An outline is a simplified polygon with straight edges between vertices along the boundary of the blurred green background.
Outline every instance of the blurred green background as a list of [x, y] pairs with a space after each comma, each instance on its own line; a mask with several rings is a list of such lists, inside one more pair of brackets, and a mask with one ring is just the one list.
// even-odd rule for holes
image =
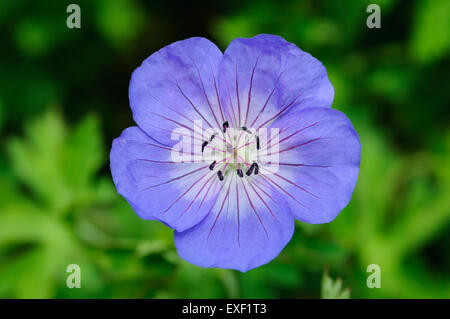
[[[450, 298], [450, 103], [449, 88], [450, 2], [446, 0], [399, 1], [266, 1], [185, 2], [121, 0], [75, 1], [81, 8], [81, 29], [68, 29], [66, 7], [71, 1], [46, 1], [2, 0], [0, 8], [0, 298], [272, 298], [333, 297], [370, 298]], [[192, 36], [206, 36], [224, 50], [235, 37], [251, 37], [260, 33], [278, 34], [324, 62], [336, 92], [333, 107], [346, 113], [359, 133], [362, 144], [362, 158], [359, 179], [351, 203], [332, 223], [321, 225], [310, 225], [298, 222], [292, 240], [277, 258], [267, 265], [245, 273], [230, 270], [198, 268], [180, 259], [175, 252], [172, 230], [157, 222], [141, 220], [116, 192], [110, 176], [108, 158], [112, 140], [133, 123], [127, 95], [131, 72], [151, 53], [172, 42]], [[366, 7], [371, 2], [381, 6], [381, 29], [368, 29]], [[74, 263], [81, 266], [81, 289], [68, 289], [66, 266]], [[368, 289], [366, 267], [373, 263], [381, 266], [381, 289]]]

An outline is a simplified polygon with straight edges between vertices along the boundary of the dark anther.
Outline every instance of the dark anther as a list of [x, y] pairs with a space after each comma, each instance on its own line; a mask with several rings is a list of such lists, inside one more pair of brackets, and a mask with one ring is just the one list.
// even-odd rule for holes
[[237, 175], [242, 178], [243, 177], [243, 173], [241, 169], [239, 167], [237, 170]]
[[260, 148], [260, 141], [258, 136], [256, 136], [256, 147], [258, 151]]
[[208, 142], [209, 141], [204, 141], [202, 145], [202, 152], [203, 152], [205, 147], [207, 146]]
[[216, 164], [216, 161], [214, 161], [209, 165], [209, 169], [212, 170], [213, 170]]
[[254, 173], [256, 176], [259, 172], [259, 167], [257, 163], [253, 163], [252, 165], [254, 165]]
[[214, 138], [215, 138], [216, 134], [213, 134], [210, 139], [211, 142]]
[[255, 163], [253, 163], [248, 169], [246, 173], [247, 176], [250, 176], [252, 174], [255, 167]]
[[228, 121], [225, 121], [223, 124], [223, 133], [225, 133], [227, 128], [229, 127]]
[[219, 170], [217, 173], [218, 177], [220, 181], [223, 181], [224, 177], [223, 176], [222, 171]]
[[258, 164], [254, 162], [255, 163], [252, 163], [250, 167], [248, 169], [246, 173], [247, 176], [250, 176], [253, 172], [256, 176], [259, 172], [259, 168]]
[[242, 130], [247, 131], [247, 127], [243, 126], [241, 128]]

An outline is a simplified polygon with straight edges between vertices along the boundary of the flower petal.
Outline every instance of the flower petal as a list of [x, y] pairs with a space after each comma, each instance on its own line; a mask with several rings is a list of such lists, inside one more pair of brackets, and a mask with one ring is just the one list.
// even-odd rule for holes
[[184, 163], [172, 161], [170, 149], [156, 143], [138, 127], [130, 127], [124, 131], [120, 137], [114, 140], [110, 156], [112, 176], [118, 192], [128, 201], [138, 215], [143, 219], [158, 220], [179, 231], [185, 230], [201, 221], [213, 206], [217, 197], [217, 192], [213, 191], [217, 186], [218, 180], [214, 173], [208, 169], [208, 165], [203, 162]]
[[327, 108], [310, 108], [291, 113], [274, 122], [272, 126], [280, 129], [279, 142], [279, 162], [278, 171], [270, 175], [263, 167], [262, 172], [269, 181], [286, 194], [293, 214], [299, 220], [309, 223], [326, 223], [334, 219], [338, 214], [349, 202], [357, 180], [360, 161], [360, 143], [359, 138], [348, 118], [342, 113], [336, 110]]
[[175, 244], [180, 257], [196, 265], [203, 267], [215, 267], [236, 269], [244, 272], [269, 262], [278, 255], [291, 238], [294, 230], [294, 219], [286, 202], [282, 195], [262, 179], [250, 179], [241, 179], [235, 175], [224, 183], [223, 189], [213, 209], [201, 223], [183, 232], [175, 232]]
[[265, 125], [277, 116], [285, 113], [294, 108], [321, 107], [330, 107], [334, 96], [334, 90], [328, 78], [324, 66], [316, 59], [293, 44], [286, 41], [279, 36], [269, 35], [259, 35], [251, 39], [240, 38], [233, 40], [225, 52], [219, 70], [219, 88], [226, 117], [230, 119], [236, 127], [244, 126], [257, 128]]
[[194, 126], [193, 120], [202, 120], [204, 126], [221, 128], [224, 121], [220, 111], [216, 75], [223, 53], [211, 42], [206, 39], [197, 37], [176, 42], [165, 47], [148, 57], [133, 73], [129, 88], [129, 97], [134, 119], [139, 126], [143, 130], [154, 139], [162, 144], [171, 146], [175, 143], [170, 139], [170, 133], [175, 128], [187, 126], [191, 131]]

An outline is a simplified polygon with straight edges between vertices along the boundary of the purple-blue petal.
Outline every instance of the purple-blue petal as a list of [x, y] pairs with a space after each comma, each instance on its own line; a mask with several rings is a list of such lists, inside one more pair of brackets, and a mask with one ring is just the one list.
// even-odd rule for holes
[[202, 120], [204, 126], [213, 127], [220, 127], [224, 121], [219, 110], [219, 98], [217, 84], [217, 74], [219, 65], [222, 58], [222, 53], [215, 44], [204, 38], [195, 37], [173, 43], [156, 52], [146, 59], [133, 73], [129, 89], [129, 97], [134, 119], [140, 128], [153, 138], [163, 144], [171, 146], [175, 143], [170, 139], [171, 130], [180, 127], [186, 127], [192, 130], [194, 120]]
[[271, 35], [259, 35], [251, 39], [241, 38], [233, 40], [225, 51], [219, 70], [219, 83], [223, 106], [227, 117], [237, 126], [258, 127], [267, 123], [277, 115], [281, 115], [294, 109], [313, 107], [330, 107], [334, 96], [334, 90], [329, 80], [324, 66], [316, 59], [293, 44], [286, 41], [282, 37]]
[[138, 215], [143, 219], [158, 220], [179, 231], [185, 230], [195, 225], [203, 219], [215, 203], [217, 195], [214, 191], [217, 187], [218, 181], [214, 173], [207, 169], [208, 163], [189, 163], [173, 162], [171, 156], [171, 150], [154, 142], [144, 131], [137, 127], [130, 127], [123, 132], [121, 136], [114, 140], [110, 156], [110, 163], [111, 171], [115, 185], [118, 191], [130, 204]]
[[359, 138], [350, 121], [342, 112], [328, 108], [310, 108], [291, 113], [274, 122], [272, 127], [280, 129], [279, 143], [279, 169], [277, 173], [267, 175], [271, 180], [284, 190], [294, 216], [301, 221], [309, 223], [326, 223], [334, 219], [350, 200], [357, 180], [360, 162], [360, 143]]
[[267, 263], [276, 257], [290, 240], [294, 230], [294, 219], [282, 194], [276, 190], [268, 183], [256, 178], [249, 182], [234, 176], [225, 186], [214, 207], [204, 220], [197, 225], [183, 232], [175, 232], [175, 244], [180, 257], [196, 265], [203, 267], [214, 267], [235, 269], [243, 272]]

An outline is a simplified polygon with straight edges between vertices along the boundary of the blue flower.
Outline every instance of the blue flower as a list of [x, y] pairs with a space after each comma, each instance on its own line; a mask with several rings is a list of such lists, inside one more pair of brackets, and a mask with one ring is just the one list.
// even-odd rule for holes
[[[134, 119], [138, 126], [128, 128], [114, 141], [110, 155], [112, 176], [118, 192], [125, 198], [141, 218], [160, 221], [174, 229], [175, 244], [180, 257], [198, 266], [228, 268], [246, 271], [264, 264], [276, 257], [293, 236], [295, 219], [311, 224], [331, 222], [349, 202], [357, 180], [360, 161], [360, 144], [358, 136], [348, 118], [343, 113], [330, 108], [335, 93], [324, 67], [318, 60], [280, 37], [271, 35], [259, 35], [251, 39], [235, 38], [223, 54], [211, 41], [198, 37], [176, 42], [151, 55], [133, 73], [129, 89], [129, 97]], [[179, 149], [180, 138], [194, 141]]]

